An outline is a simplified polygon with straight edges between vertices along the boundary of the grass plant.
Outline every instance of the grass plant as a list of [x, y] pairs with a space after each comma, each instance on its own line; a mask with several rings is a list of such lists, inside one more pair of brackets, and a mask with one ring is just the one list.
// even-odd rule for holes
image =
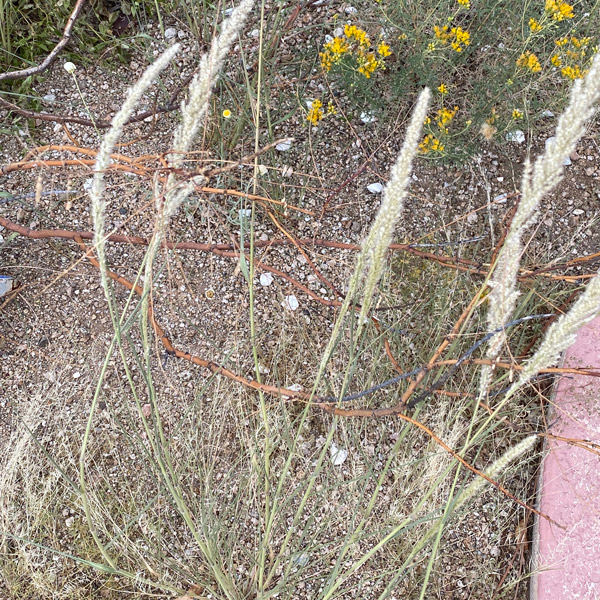
[[[134, 292], [124, 296], [110, 280], [105, 221], [107, 203], [104, 177], [110, 154], [139, 98], [178, 51], [174, 45], [153, 64], [130, 93], [99, 149], [91, 194], [96, 250], [113, 331], [101, 362], [89, 363], [96, 379], [86, 415], [65, 410], [66, 373], [34, 390], [53, 410], [35, 401], [19, 417], [0, 470], [0, 569], [12, 598], [160, 597], [241, 599], [427, 598], [437, 593], [434, 568], [458, 522], [471, 517], [469, 507], [485, 493], [496, 503], [485, 479], [466, 471], [463, 460], [509, 488], [516, 497], [531, 502], [528, 483], [536, 467], [536, 437], [503, 425], [538, 406], [523, 388], [573, 339], [574, 331], [600, 311], [600, 277], [591, 281], [568, 313], [555, 322], [518, 377], [482, 366], [450, 370], [445, 381], [457, 393], [443, 395], [434, 369], [419, 372], [421, 389], [432, 389], [404, 420], [391, 414], [378, 421], [345, 419], [351, 393], [374, 389], [360, 398], [366, 411], [398, 403], [417, 382], [413, 379], [396, 386], [376, 386], [398, 374], [392, 365], [378, 360], [387, 342], [407, 372], [427, 364], [435, 348], [445, 347], [444, 357], [462, 363], [484, 331], [491, 334], [486, 358], [495, 359], [502, 348], [526, 345], [532, 322], [510, 322], [547, 312], [546, 295], [561, 294], [542, 282], [520, 295], [516, 281], [523, 232], [531, 225], [540, 199], [559, 182], [562, 162], [579, 139], [597, 101], [600, 59], [596, 57], [585, 80], [575, 82], [567, 110], [559, 121], [555, 145], [523, 174], [523, 198], [497, 260], [484, 280], [416, 258], [407, 263], [386, 254], [402, 211], [413, 161], [430, 135], [422, 132], [431, 95], [427, 87], [418, 97], [399, 157], [383, 195], [382, 204], [358, 255], [328, 341], [289, 316], [278, 338], [278, 354], [271, 364], [279, 386], [288, 387], [300, 377], [314, 397], [306, 403], [252, 392], [220, 376], [194, 377], [193, 399], [182, 408], [166, 400], [182, 380], [180, 365], [170, 375], [160, 367], [150, 317], [160, 292], [156, 284], [167, 260], [160, 250], [171, 221], [198, 182], [177, 177], [205, 124], [211, 100], [219, 119], [237, 97], [237, 113], [248, 115], [232, 139], [253, 127], [251, 147], [259, 151], [263, 126], [273, 138], [277, 121], [267, 111], [265, 2], [259, 6], [259, 51], [255, 74], [237, 82], [227, 76], [219, 89], [231, 94], [228, 100], [210, 98], [227, 53], [241, 31], [253, 2], [243, 0], [223, 26], [191, 87], [171, 149], [168, 176], [152, 189], [155, 213], [151, 242], [134, 278], [143, 288], [140, 299]], [[440, 7], [450, 11], [452, 28], [429, 8], [417, 33], [422, 47], [415, 70], [433, 81], [416, 80], [396, 93], [408, 97], [425, 82], [439, 88], [439, 69], [425, 68], [426, 56], [445, 53], [444, 67], [457, 74], [476, 44], [477, 27], [469, 25], [470, 37], [465, 36], [469, 2]], [[238, 264], [246, 285], [247, 329], [236, 341], [256, 382], [263, 376], [260, 338], [263, 327], [256, 310], [254, 228], [261, 208], [252, 202], [250, 220], [238, 219], [240, 242], [250, 244]], [[368, 71], [374, 66], [361, 33], [356, 28], [344, 34], [353, 41], [351, 61], [339, 68]], [[548, 5], [539, 26], [553, 32], [571, 14], [561, 2]], [[381, 3], [381, 11], [393, 30], [404, 31], [417, 12], [398, 13]], [[432, 113], [438, 128], [451, 123], [446, 103]], [[385, 306], [406, 306], [406, 313], [379, 313], [377, 299]], [[493, 18], [482, 6], [472, 20]], [[427, 33], [437, 22], [441, 28], [433, 43]], [[518, 37], [517, 53], [534, 43]], [[125, 384], [111, 394], [110, 376]], [[247, 187], [256, 186], [259, 159]], [[441, 447], [439, 440], [457, 451], [453, 455]], [[427, 423], [428, 436], [414, 422]], [[378, 64], [368, 78], [376, 82]], [[379, 57], [389, 58], [380, 43]]]

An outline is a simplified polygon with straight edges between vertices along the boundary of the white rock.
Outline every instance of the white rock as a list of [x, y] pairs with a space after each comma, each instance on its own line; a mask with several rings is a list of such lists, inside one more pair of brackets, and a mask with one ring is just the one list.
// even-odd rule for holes
[[69, 517], [65, 520], [65, 524], [67, 528], [69, 528], [73, 527], [75, 521], [74, 517]]
[[255, 29], [250, 32], [250, 36], [254, 38], [258, 38], [260, 33], [258, 29]]
[[230, 16], [232, 13], [234, 9], [232, 8], [228, 8], [224, 10], [225, 16]]
[[325, 39], [325, 43], [328, 44], [332, 42], [333, 41], [333, 37], [331, 35], [327, 34], [324, 39]]
[[506, 203], [508, 195], [506, 192], [495, 197], [493, 201], [496, 203], [501, 204]]
[[363, 123], [371, 123], [375, 121], [376, 121], [376, 117], [370, 112], [363, 111], [360, 115], [360, 118]]
[[579, 216], [583, 215], [585, 211], [581, 209], [574, 209], [573, 211], [573, 215], [578, 216]]
[[239, 208], [238, 213], [240, 220], [247, 218], [250, 218], [252, 214], [252, 210], [250, 209], [240, 209]]
[[555, 116], [553, 112], [549, 110], [544, 110], [543, 114], [542, 112], [542, 117], [553, 117]]
[[297, 310], [299, 306], [299, 303], [295, 295], [288, 295], [282, 303], [283, 307], [293, 311]]
[[43, 98], [42, 97], [43, 101], [49, 104], [53, 104], [56, 100], [56, 98], [55, 94], [46, 94]]
[[370, 193], [374, 194], [378, 194], [382, 192], [383, 191], [383, 187], [381, 183], [377, 182], [367, 185], [367, 189]]
[[351, 15], [355, 14], [358, 12], [357, 8], [352, 6], [349, 6], [345, 8], [345, 13]]
[[516, 130], [506, 134], [506, 140], [510, 142], [515, 142], [519, 144], [522, 144], [525, 140], [525, 135], [523, 131], [521, 130]]
[[170, 40], [176, 37], [177, 35], [177, 29], [172, 27], [170, 27], [165, 30], [164, 35], [164, 36], [166, 40]]
[[259, 173], [262, 175], [266, 175], [268, 172], [268, 168], [263, 164], [259, 164], [258, 167]]
[[272, 274], [270, 273], [264, 273], [260, 275], [260, 284], [265, 287], [270, 286], [272, 283], [274, 279]]
[[0, 276], [0, 297], [6, 294], [12, 289], [13, 283], [13, 278], [9, 276]]
[[282, 172], [282, 176], [285, 177], [290, 177], [293, 173], [293, 169], [291, 166], [287, 166], [287, 165], [283, 167]]
[[[553, 136], [550, 137], [545, 140], [545, 147], [546, 151], [550, 150], [554, 144], [556, 138]], [[569, 156], [568, 156], [564, 158], [563, 163], [564, 166], [568, 166], [572, 164], [572, 162]]]
[[93, 178], [89, 178], [85, 180], [83, 184], [83, 187], [85, 191], [89, 191], [91, 189], [93, 181]]
[[290, 140], [284, 140], [276, 145], [276, 150], [283, 152], [283, 151], [287, 151], [291, 148], [291, 144], [292, 145]]
[[337, 27], [333, 32], [334, 37], [341, 37], [343, 34], [343, 28], [339, 27]]
[[79, 379], [81, 375], [82, 374], [78, 371], [77, 371], [72, 374], [73, 379]]
[[330, 451], [332, 459], [332, 464], [336, 466], [342, 465], [346, 460], [348, 456], [348, 451], [337, 447], [333, 441], [330, 447]]

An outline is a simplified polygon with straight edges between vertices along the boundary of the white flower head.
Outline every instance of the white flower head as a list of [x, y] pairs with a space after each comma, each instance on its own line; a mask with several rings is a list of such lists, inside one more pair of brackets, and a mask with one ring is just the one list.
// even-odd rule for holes
[[73, 63], [69, 61], [64, 63], [63, 68], [70, 74], [74, 73], [76, 69], [76, 65]]

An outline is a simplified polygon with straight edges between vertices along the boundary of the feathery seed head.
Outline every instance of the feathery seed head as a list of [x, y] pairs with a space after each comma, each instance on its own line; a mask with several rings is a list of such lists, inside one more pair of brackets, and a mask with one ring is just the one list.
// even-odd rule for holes
[[[161, 71], [166, 68], [179, 49], [180, 44], [174, 44], [161, 55], [153, 64], [148, 67], [136, 84], [129, 90], [126, 98], [121, 108], [113, 118], [110, 128], [102, 140], [97, 156], [94, 169], [95, 173], [90, 191], [94, 229], [94, 242], [97, 252], [104, 284], [106, 276], [106, 264], [104, 248], [104, 218], [106, 203], [103, 198], [104, 186], [104, 173], [110, 162], [110, 156], [114, 147], [122, 132], [123, 128], [142, 96]], [[105, 284], [105, 293], [109, 293]]]

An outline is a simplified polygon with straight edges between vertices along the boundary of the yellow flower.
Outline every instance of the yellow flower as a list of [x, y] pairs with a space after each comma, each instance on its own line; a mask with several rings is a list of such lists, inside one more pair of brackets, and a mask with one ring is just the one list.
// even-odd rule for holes
[[553, 55], [551, 59], [551, 62], [554, 66], [559, 67], [563, 64], [562, 63], [561, 58], [557, 55]]
[[391, 55], [391, 51], [389, 46], [383, 41], [381, 41], [378, 46], [377, 51], [382, 57], [387, 57]]
[[455, 37], [455, 41], [451, 44], [453, 49], [457, 52], [461, 52], [463, 50], [463, 46], [465, 47], [470, 44], [470, 35], [468, 31], [464, 30], [460, 27], [452, 28], [451, 33], [453, 33]]
[[575, 65], [574, 67], [568, 66], [562, 68], [561, 73], [565, 78], [573, 80], [578, 79], [582, 79], [586, 73], [581, 71], [579, 66]]
[[370, 53], [365, 56], [359, 56], [357, 60], [358, 64], [358, 71], [365, 76], [365, 78], [369, 79], [372, 73], [376, 70], [377, 66], [381, 66], [379, 62], [373, 53]]
[[430, 42], [427, 47], [428, 51], [433, 51], [437, 48], [436, 47], [435, 43], [431, 42]]
[[408, 39], [408, 37], [406, 33], [403, 33], [399, 35], [397, 39], [399, 40], [403, 40], [403, 41]]
[[470, 44], [470, 33], [466, 30], [464, 30], [460, 27], [454, 27], [450, 30], [447, 24], [442, 27], [434, 26], [434, 33], [437, 39], [441, 40], [444, 45], [450, 43], [451, 47], [457, 52], [462, 52], [463, 49]]
[[457, 112], [459, 108], [458, 106], [455, 106], [453, 110], [449, 110], [448, 108], [443, 108], [437, 111], [437, 115], [436, 122], [439, 128], [446, 133], [448, 132], [446, 126], [453, 119]]
[[446, 25], [441, 28], [440, 27], [436, 25], [433, 29], [436, 37], [444, 41], [447, 41], [450, 36], [451, 38], [451, 34], [448, 31], [448, 26]]
[[337, 111], [333, 102], [333, 101], [330, 100], [328, 103], [327, 108], [327, 114], [330, 115], [336, 115], [337, 113]]
[[572, 19], [574, 16], [573, 11], [573, 7], [566, 2], [559, 0], [546, 0], [545, 5], [545, 9], [548, 15], [555, 21], [559, 22], [565, 19]]
[[426, 154], [432, 151], [435, 152], [443, 152], [444, 148], [443, 144], [436, 138], [431, 134], [427, 134], [420, 143], [418, 148], [421, 153]]
[[323, 48], [325, 50], [319, 54], [321, 65], [324, 71], [329, 72], [334, 64], [340, 61], [342, 55], [350, 51], [350, 48], [345, 40], [340, 37], [334, 37], [331, 41], [326, 43]]
[[307, 120], [313, 125], [315, 125], [323, 118], [324, 114], [322, 108], [322, 102], [317, 99], [312, 102], [311, 107], [309, 111], [307, 116]]
[[542, 30], [542, 26], [533, 18], [529, 18], [529, 26], [531, 31], [533, 32], [537, 32]]
[[222, 114], [224, 118], [229, 119], [231, 116], [231, 111], [228, 109], [224, 109], [226, 110], [223, 110]]
[[329, 45], [329, 48], [334, 55], [341, 55], [349, 51], [349, 48], [346, 42], [340, 37], [335, 37], [326, 47], [326, 49]]
[[360, 46], [367, 48], [371, 45], [370, 41], [365, 31], [359, 28], [354, 25], [345, 25], [344, 32], [345, 36], [349, 39], [353, 38], [358, 42]]
[[443, 95], [447, 94], [448, 93], [448, 89], [446, 85], [443, 83], [442, 82], [438, 88], [437, 88], [439, 92]]
[[516, 64], [519, 67], [526, 68], [534, 73], [541, 71], [541, 66], [538, 59], [536, 55], [528, 51], [528, 52], [521, 54], [519, 58], [517, 59]]
[[468, 9], [470, 8], [470, 0], [457, 0], [458, 4]]
[[513, 109], [512, 114], [512, 118], [515, 119], [522, 119], [523, 117], [523, 112], [517, 109]]

